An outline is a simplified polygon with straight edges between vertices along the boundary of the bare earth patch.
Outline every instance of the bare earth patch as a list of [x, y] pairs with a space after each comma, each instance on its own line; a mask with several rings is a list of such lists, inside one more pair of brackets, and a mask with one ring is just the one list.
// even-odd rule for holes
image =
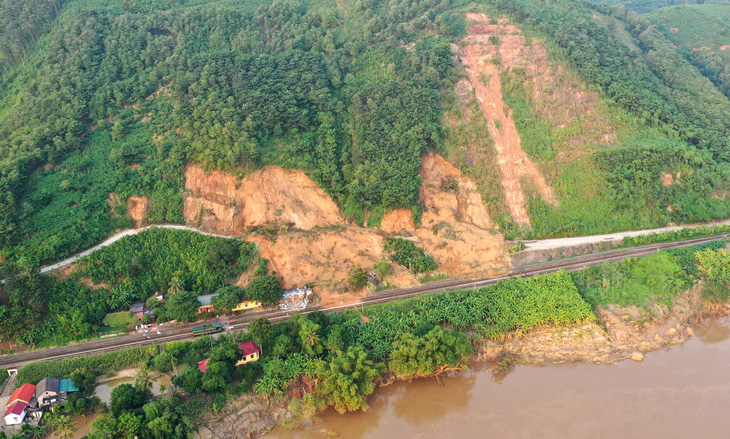
[[[501, 85], [502, 70], [498, 63], [502, 56], [501, 48], [524, 46], [524, 40], [513, 26], [489, 24], [489, 19], [485, 14], [467, 13], [467, 19], [475, 23], [471, 26], [461, 48], [460, 55], [468, 77], [477, 97], [481, 111], [487, 119], [489, 131], [494, 141], [507, 204], [512, 216], [518, 224], [529, 226], [530, 224], [522, 182], [523, 177], [533, 181], [542, 197], [549, 202], [555, 202], [554, 190], [549, 187], [535, 165], [522, 149], [519, 135], [509, 109], [505, 104], [502, 96]], [[498, 35], [500, 39], [499, 45], [490, 43], [489, 38]]]
[[324, 227], [343, 223], [343, 219], [336, 204], [329, 196], [301, 171], [287, 170], [273, 166], [268, 166], [242, 179], [237, 179], [234, 175], [217, 171], [206, 175], [202, 168], [191, 166], [186, 171], [186, 181], [185, 188], [189, 192], [185, 197], [184, 217], [189, 224], [199, 223], [205, 228], [218, 231], [222, 233], [240, 234], [244, 229], [272, 224], [291, 224], [298, 229], [307, 230], [317, 227]]
[[385, 214], [381, 222], [381, 230], [385, 231], [385, 232], [394, 234], [404, 232], [415, 233], [415, 226], [412, 213], [409, 209], [396, 209]]

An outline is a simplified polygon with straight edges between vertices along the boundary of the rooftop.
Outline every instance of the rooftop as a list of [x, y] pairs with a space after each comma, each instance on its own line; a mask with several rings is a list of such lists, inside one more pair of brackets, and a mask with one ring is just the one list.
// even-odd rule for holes
[[257, 348], [253, 342], [249, 341], [238, 345], [238, 348], [242, 350], [245, 356], [249, 355], [253, 353], [259, 353], [259, 349]]
[[27, 407], [27, 403], [23, 402], [16, 402], [10, 406], [7, 410], [4, 415], [4, 418], [10, 415], [21, 415], [23, 412]]
[[202, 295], [197, 297], [198, 301], [200, 302], [201, 306], [204, 306], [211, 305], [212, 301], [212, 298], [218, 295], [219, 294], [210, 294], [206, 295]]
[[34, 396], [36, 390], [36, 386], [32, 384], [26, 383], [14, 391], [5, 407], [8, 407], [12, 404], [18, 401], [29, 403]]
[[199, 370], [203, 373], [205, 373], [207, 369], [207, 365], [210, 359], [211, 358], [208, 358], [204, 360], [197, 363]]
[[76, 392], [80, 390], [77, 386], [74, 385], [71, 379], [64, 379], [59, 381], [59, 388], [61, 392], [71, 393], [72, 392]]
[[57, 393], [59, 392], [59, 379], [50, 377], [46, 377], [37, 384], [35, 395], [40, 395], [46, 392], [50, 392]]

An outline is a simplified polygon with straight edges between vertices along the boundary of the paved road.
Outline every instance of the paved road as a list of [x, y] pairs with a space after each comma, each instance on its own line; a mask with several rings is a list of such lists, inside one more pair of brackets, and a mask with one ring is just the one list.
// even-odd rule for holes
[[171, 224], [159, 224], [136, 229], [130, 229], [117, 233], [100, 244], [61, 261], [41, 268], [40, 273], [46, 273], [74, 263], [77, 261], [102, 248], [112, 244], [127, 236], [131, 236], [153, 227], [193, 231], [208, 236], [225, 237], [229, 238], [231, 237], [202, 231], [190, 226]]
[[[379, 292], [366, 297], [359, 301], [348, 304], [325, 307], [312, 307], [300, 312], [306, 313], [317, 311], [331, 312], [405, 299], [421, 295], [447, 291], [476, 289], [495, 284], [506, 279], [520, 277], [528, 277], [560, 270], [574, 271], [584, 269], [590, 266], [617, 261], [630, 257], [647, 256], [663, 249], [685, 247], [728, 238], [730, 234], [712, 237], [695, 239], [678, 242], [655, 244], [638, 247], [620, 249], [559, 260], [517, 268], [508, 274], [499, 277], [470, 280], [457, 279], [438, 282], [407, 289]], [[162, 325], [160, 334], [152, 333], [147, 336], [136, 334], [84, 342], [67, 346], [32, 351], [11, 355], [0, 356], [0, 368], [11, 368], [38, 361], [73, 357], [111, 351], [119, 349], [178, 340], [191, 339], [191, 328], [201, 322], [191, 324], [174, 326]], [[264, 317], [274, 322], [289, 319], [293, 311], [284, 311], [278, 310], [240, 315], [231, 318], [229, 324], [231, 330], [241, 330], [252, 320], [258, 317]]]
[[687, 228], [693, 228], [701, 226], [726, 225], [730, 225], [730, 219], [714, 223], [693, 224], [687, 225], [635, 231], [620, 232], [609, 234], [551, 239], [529, 241], [525, 241], [526, 251], [563, 248], [585, 244], [592, 244], [604, 242], [612, 242], [621, 240], [626, 237], [633, 237], [663, 232], [681, 230]]
[[[730, 219], [715, 223], [697, 224], [633, 231], [621, 232], [610, 234], [563, 238], [525, 241], [526, 251], [561, 248], [584, 244], [618, 241], [626, 237], [631, 237], [695, 227], [706, 225], [730, 225]], [[46, 273], [67, 266], [104, 247], [110, 245], [127, 236], [134, 235], [153, 227], [193, 231], [207, 236], [230, 237], [209, 232], [205, 232], [190, 226], [171, 224], [159, 224], [136, 229], [130, 229], [117, 233], [100, 244], [61, 261], [41, 268], [40, 273]]]

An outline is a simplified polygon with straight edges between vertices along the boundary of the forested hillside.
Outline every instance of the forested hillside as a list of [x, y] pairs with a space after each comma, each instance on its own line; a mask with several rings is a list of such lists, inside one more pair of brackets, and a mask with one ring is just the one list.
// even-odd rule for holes
[[[303, 170], [334, 199], [348, 221], [377, 227], [384, 212], [406, 207], [419, 219], [422, 155], [439, 151], [476, 182], [491, 217], [508, 237], [566, 236], [730, 217], [730, 201], [725, 200], [730, 154], [730, 105], [723, 71], [687, 46], [678, 50], [664, 9], [647, 19], [626, 8], [568, 0], [402, 1], [282, 1], [112, 0], [1, 1], [0, 65], [0, 242], [3, 258], [31, 266], [63, 257], [99, 242], [115, 229], [141, 223], [182, 222], [184, 169], [191, 164], [243, 177], [268, 164]], [[506, 119], [513, 120], [527, 158], [535, 163], [536, 186], [495, 166], [503, 122], [475, 107], [473, 92], [460, 93], [458, 84], [466, 77], [461, 53], [473, 22], [466, 13], [478, 13], [501, 26], [487, 43], [497, 47], [493, 62], [500, 77]], [[538, 51], [552, 84], [546, 89], [528, 67], [500, 59], [500, 39], [523, 34], [527, 50]], [[583, 99], [590, 114], [564, 108], [572, 96]], [[143, 220], [131, 213], [137, 199], [145, 199]], [[507, 188], [524, 183], [524, 200]], [[709, 24], [698, 32], [723, 33]]]
[[680, 47], [680, 53], [694, 65], [718, 87], [726, 96], [730, 96], [730, 3], [718, 4], [684, 5], [665, 8], [654, 11], [646, 16], [649, 20], [660, 28], [667, 38]]

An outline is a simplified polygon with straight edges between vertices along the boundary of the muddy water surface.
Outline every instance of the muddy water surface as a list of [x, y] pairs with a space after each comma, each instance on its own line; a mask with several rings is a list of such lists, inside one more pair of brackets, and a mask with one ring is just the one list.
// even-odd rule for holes
[[268, 436], [279, 439], [300, 438], [324, 438], [322, 429], [338, 433], [341, 438], [375, 438], [382, 439], [435, 438], [728, 438], [730, 434], [730, 319], [711, 321], [696, 330], [696, 336], [683, 345], [648, 354], [643, 362], [624, 361], [614, 366], [583, 364], [567, 364], [542, 367], [521, 365], [501, 380], [496, 380], [487, 369], [466, 372], [441, 384], [434, 380], [419, 380], [378, 389], [371, 399], [369, 412], [340, 415], [330, 410], [321, 416], [322, 422], [300, 431], [290, 431], [280, 428]]

